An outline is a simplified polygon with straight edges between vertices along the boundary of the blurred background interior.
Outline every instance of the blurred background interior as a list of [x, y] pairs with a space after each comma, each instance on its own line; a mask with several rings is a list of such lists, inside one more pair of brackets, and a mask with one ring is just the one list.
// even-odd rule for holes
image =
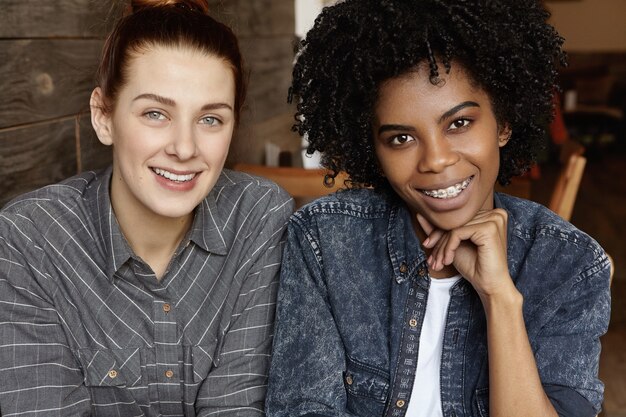
[[[557, 117], [546, 137], [546, 151], [535, 168], [523, 178], [518, 178], [503, 191], [523, 196], [552, 207], [556, 194], [569, 201], [571, 222], [598, 240], [613, 258], [615, 270], [612, 286], [613, 306], [609, 331], [603, 339], [600, 374], [606, 385], [603, 417], [626, 417], [626, 248], [622, 240], [626, 232], [626, 181], [622, 180], [626, 166], [626, 20], [626, 0], [546, 0], [546, 6], [552, 13], [551, 22], [564, 37], [570, 64], [560, 72], [561, 92], [556, 95]], [[106, 167], [111, 161], [110, 150], [100, 145], [90, 126], [88, 102], [103, 35], [120, 10], [119, 2], [96, 0], [70, 0], [42, 1], [2, 0], [0, 19], [0, 165], [0, 207], [19, 194], [63, 179], [81, 171]], [[209, 0], [214, 16], [235, 28], [250, 72], [250, 88], [242, 119], [226, 166], [254, 170], [269, 165], [291, 166], [293, 170], [274, 169], [267, 174], [274, 177], [301, 175], [301, 166], [316, 167], [316, 160], [302, 157], [302, 142], [291, 130], [294, 108], [286, 102], [296, 40], [304, 35], [323, 6], [334, 0]], [[584, 160], [580, 182], [566, 165], [571, 155], [582, 155]], [[304, 191], [301, 197], [309, 198], [325, 190]], [[560, 186], [568, 183], [571, 189], [559, 195]], [[323, 177], [318, 173], [311, 176], [318, 185]], [[295, 195], [300, 191], [288, 188]]]

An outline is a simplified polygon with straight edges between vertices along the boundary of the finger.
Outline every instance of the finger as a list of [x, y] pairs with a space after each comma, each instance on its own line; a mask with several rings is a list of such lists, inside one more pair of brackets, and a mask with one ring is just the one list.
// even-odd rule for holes
[[448, 244], [449, 238], [450, 238], [449, 233], [446, 233], [441, 236], [436, 245], [431, 251], [432, 263], [432, 267], [437, 271], [442, 270], [444, 266], [444, 262], [445, 249]]
[[417, 214], [416, 217], [420, 226], [424, 232], [427, 236], [422, 245], [427, 248], [432, 248], [440, 239], [444, 232], [440, 230], [435, 228], [427, 219], [420, 214]]

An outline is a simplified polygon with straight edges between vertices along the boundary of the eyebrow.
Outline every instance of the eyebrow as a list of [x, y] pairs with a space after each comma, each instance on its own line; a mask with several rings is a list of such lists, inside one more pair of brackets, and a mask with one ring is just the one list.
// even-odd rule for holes
[[[141, 94], [135, 97], [133, 101], [144, 99], [156, 101], [162, 104], [170, 106], [175, 106], [176, 102], [172, 99], [155, 94], [149, 93], [144, 93], [146, 94]], [[221, 109], [224, 108], [228, 109], [232, 111], [232, 106], [226, 103], [219, 103], [209, 103], [202, 106], [201, 111]]]
[[469, 107], [479, 107], [481, 106], [477, 103], [472, 101], [465, 101], [447, 111], [439, 118], [439, 122], [442, 122], [451, 116], [463, 109]]
[[[469, 107], [481, 107], [478, 103], [471, 101], [466, 101], [455, 106], [441, 115], [439, 119], [439, 124], [445, 120], [458, 112], [463, 109]], [[381, 126], [378, 131], [379, 135], [385, 132], [390, 131], [401, 131], [414, 132], [415, 130], [414, 126], [395, 124], [387, 124]]]

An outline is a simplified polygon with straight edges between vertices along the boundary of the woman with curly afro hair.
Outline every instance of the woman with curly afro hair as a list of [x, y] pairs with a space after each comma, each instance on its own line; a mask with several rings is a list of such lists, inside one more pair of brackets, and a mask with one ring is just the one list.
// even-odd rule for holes
[[297, 100], [296, 129], [309, 140], [308, 152], [321, 151], [323, 164], [335, 174], [343, 170], [351, 177], [346, 189], [302, 207], [291, 219], [283, 261], [266, 410], [269, 417], [320, 416], [451, 417], [474, 416], [594, 416], [600, 411], [604, 385], [598, 380], [599, 337], [607, 331], [610, 305], [608, 256], [594, 240], [539, 204], [494, 192], [495, 181], [505, 184], [530, 166], [545, 137], [544, 127], [550, 122], [557, 67], [564, 64], [563, 40], [547, 22], [548, 14], [537, 0], [346, 0], [323, 10], [299, 48], [291, 93]]

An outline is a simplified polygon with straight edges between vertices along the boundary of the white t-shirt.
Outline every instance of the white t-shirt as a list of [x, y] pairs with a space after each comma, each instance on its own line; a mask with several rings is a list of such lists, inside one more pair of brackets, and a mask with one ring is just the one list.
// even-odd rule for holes
[[442, 416], [442, 411], [440, 389], [440, 372], [443, 341], [446, 318], [450, 297], [450, 288], [462, 277], [458, 275], [450, 278], [431, 279], [425, 314], [420, 336], [416, 374], [408, 407], [406, 417], [437, 417]]

